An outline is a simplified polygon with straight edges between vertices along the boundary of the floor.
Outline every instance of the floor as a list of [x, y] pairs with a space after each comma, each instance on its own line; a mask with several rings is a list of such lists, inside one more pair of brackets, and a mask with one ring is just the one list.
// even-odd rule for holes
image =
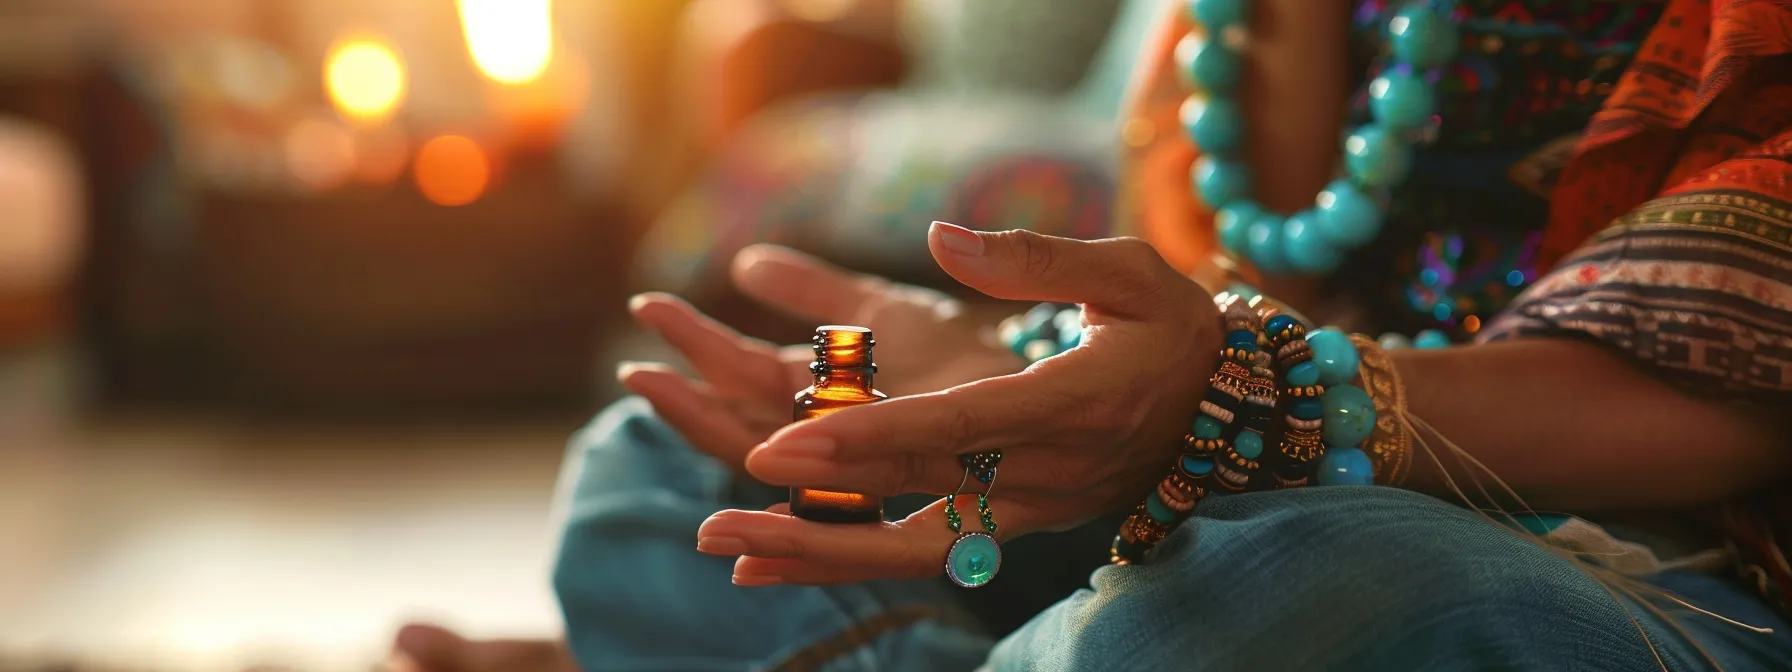
[[344, 428], [249, 426], [199, 417], [78, 419], [69, 409], [75, 370], [65, 355], [52, 351], [0, 358], [0, 669], [33, 669], [50, 661], [68, 661], [80, 669], [240, 670], [256, 664], [308, 670], [367, 670], [382, 660], [392, 631], [407, 618], [431, 618], [478, 635], [551, 636], [560, 627], [546, 572], [550, 548], [550, 498], [567, 426]]

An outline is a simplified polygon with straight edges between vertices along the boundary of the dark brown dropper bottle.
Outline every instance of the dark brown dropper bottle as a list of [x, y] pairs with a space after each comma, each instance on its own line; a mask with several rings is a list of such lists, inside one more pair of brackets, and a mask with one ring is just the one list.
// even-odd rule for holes
[[[873, 378], [876, 368], [872, 358], [872, 348], [875, 343], [870, 330], [862, 327], [833, 325], [819, 327], [812, 340], [816, 357], [810, 368], [814, 376], [813, 384], [795, 397], [794, 420], [801, 421], [823, 416], [848, 407], [879, 401], [887, 397], [873, 388]], [[866, 523], [883, 521], [883, 499], [877, 496], [793, 487], [790, 492], [790, 510], [793, 515], [812, 521], [834, 523]]]

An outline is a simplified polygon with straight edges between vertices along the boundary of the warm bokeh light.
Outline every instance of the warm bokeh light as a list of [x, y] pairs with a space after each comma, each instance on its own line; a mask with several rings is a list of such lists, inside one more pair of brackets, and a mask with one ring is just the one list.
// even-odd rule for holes
[[416, 158], [414, 170], [417, 185], [421, 193], [432, 202], [444, 206], [457, 206], [469, 204], [479, 199], [486, 189], [490, 180], [491, 168], [487, 156], [477, 143], [467, 137], [455, 135], [444, 135], [432, 139], [421, 147]]
[[552, 0], [457, 0], [463, 30], [473, 62], [484, 75], [500, 83], [511, 84], [527, 83], [541, 76], [548, 66], [553, 51]]
[[407, 88], [405, 68], [397, 53], [385, 43], [369, 40], [352, 40], [340, 43], [331, 49], [326, 59], [325, 82], [330, 99], [345, 116], [364, 121], [380, 121], [391, 115], [402, 102]]
[[344, 183], [356, 168], [356, 146], [350, 133], [338, 123], [316, 119], [308, 119], [295, 124], [287, 133], [284, 144], [287, 167], [292, 177], [307, 189], [319, 191], [331, 189]]

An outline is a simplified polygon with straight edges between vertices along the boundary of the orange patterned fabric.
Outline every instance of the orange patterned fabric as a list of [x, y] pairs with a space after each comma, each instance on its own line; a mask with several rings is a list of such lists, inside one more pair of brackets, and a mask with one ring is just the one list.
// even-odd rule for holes
[[[1792, 51], [1792, 0], [1672, 0], [1604, 107], [1592, 118], [1575, 156], [1557, 179], [1542, 254], [1547, 268], [1638, 205], [1677, 190], [1723, 188], [1762, 193], [1781, 201], [1792, 199], [1792, 163], [1783, 159], [1792, 140], [1792, 65], [1783, 57]], [[1721, 162], [1728, 162], [1721, 171], [1710, 170]]]
[[1125, 107], [1132, 112], [1122, 134], [1125, 146], [1123, 185], [1119, 206], [1124, 212], [1115, 219], [1119, 234], [1135, 236], [1151, 242], [1172, 266], [1185, 273], [1194, 273], [1211, 262], [1217, 246], [1212, 227], [1212, 215], [1194, 196], [1187, 172], [1199, 153], [1183, 134], [1178, 112], [1188, 92], [1178, 75], [1173, 54], [1176, 44], [1192, 27], [1182, 2], [1167, 2], [1129, 88], [1132, 96]]
[[[1540, 253], [1543, 275], [1478, 335], [1484, 340], [1530, 336], [1583, 338], [1600, 342], [1637, 360], [1658, 376], [1702, 395], [1783, 408], [1792, 401], [1792, 0], [1666, 0], [1659, 18], [1555, 178], [1549, 193], [1549, 214]], [[1187, 25], [1180, 16], [1167, 16], [1135, 85], [1135, 133], [1128, 131], [1129, 201], [1140, 209], [1126, 218], [1179, 269], [1202, 266], [1214, 248], [1211, 220], [1190, 196], [1186, 170], [1195, 153], [1181, 138], [1175, 116], [1183, 94], [1169, 53]], [[1792, 492], [1784, 482], [1728, 509], [1724, 523], [1742, 575], [1769, 599], [1786, 608], [1792, 593]]]

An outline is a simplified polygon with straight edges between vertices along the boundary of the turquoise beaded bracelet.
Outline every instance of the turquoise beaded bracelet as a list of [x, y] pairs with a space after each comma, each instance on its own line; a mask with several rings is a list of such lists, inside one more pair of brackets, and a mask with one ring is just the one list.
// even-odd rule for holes
[[[1375, 428], [1376, 412], [1371, 396], [1350, 382], [1357, 380], [1360, 354], [1348, 335], [1330, 328], [1309, 332], [1302, 320], [1267, 307], [1267, 302], [1222, 293], [1227, 335], [1219, 366], [1172, 472], [1128, 515], [1110, 549], [1111, 562], [1123, 565], [1143, 562], [1146, 553], [1179, 525], [1202, 499], [1213, 493], [1317, 485], [1366, 485], [1375, 482], [1374, 465], [1361, 447]], [[1270, 420], [1278, 407], [1284, 412], [1276, 451], [1265, 453]]]

